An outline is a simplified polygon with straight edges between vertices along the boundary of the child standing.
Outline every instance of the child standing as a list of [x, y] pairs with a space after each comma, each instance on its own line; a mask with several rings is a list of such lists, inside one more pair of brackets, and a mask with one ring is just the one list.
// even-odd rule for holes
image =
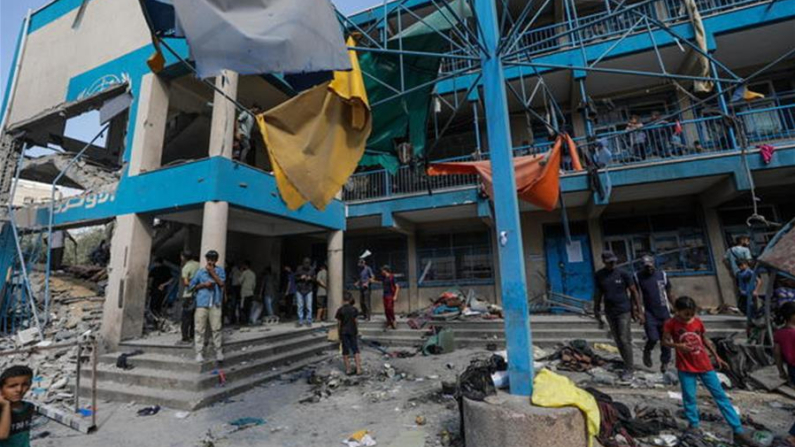
[[[785, 326], [774, 333], [774, 354], [776, 362], [781, 378], [787, 380], [790, 385], [795, 384], [795, 302], [786, 302], [780, 309], [779, 313], [784, 318]], [[789, 429], [789, 435], [786, 440], [790, 446], [795, 447], [795, 424]], [[786, 363], [786, 370], [783, 368]]]
[[684, 295], [675, 301], [674, 316], [664, 324], [663, 344], [676, 350], [676, 365], [681, 386], [685, 416], [689, 423], [689, 430], [698, 430], [700, 422], [696, 396], [697, 381], [700, 380], [710, 393], [724, 418], [733, 430], [735, 442], [739, 445], [754, 446], [759, 445], [744, 431], [739, 417], [724, 391], [711, 362], [709, 354], [713, 356], [720, 368], [728, 367], [725, 361], [718, 356], [713, 344], [705, 335], [705, 329], [701, 320], [695, 316], [697, 307], [693, 299]]
[[31, 387], [33, 372], [28, 366], [16, 365], [5, 370], [0, 377], [0, 444], [4, 447], [30, 447], [30, 429], [34, 408], [31, 403], [23, 401], [25, 395]]
[[354, 304], [354, 298], [349, 292], [345, 292], [344, 306], [340, 307], [335, 315], [338, 322], [338, 330], [340, 339], [342, 346], [342, 351], [345, 370], [347, 375], [351, 374], [349, 358], [352, 353], [355, 359], [356, 375], [362, 374], [360, 355], [358, 345], [358, 331], [357, 318], [359, 314]]
[[386, 319], [386, 327], [394, 330], [397, 329], [394, 307], [394, 304], [398, 297], [400, 287], [397, 283], [394, 275], [388, 265], [384, 265], [381, 270], [383, 291], [383, 302]]

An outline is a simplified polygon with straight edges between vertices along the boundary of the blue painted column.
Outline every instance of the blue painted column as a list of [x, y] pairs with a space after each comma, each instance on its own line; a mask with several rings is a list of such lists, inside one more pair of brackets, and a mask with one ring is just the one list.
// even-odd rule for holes
[[496, 52], [499, 40], [499, 30], [495, 0], [474, 0], [476, 16], [479, 21], [484, 45], [486, 52], [482, 55], [482, 69], [486, 124], [493, 176], [496, 234], [499, 255], [500, 281], [505, 321], [506, 339], [511, 393], [528, 396], [532, 394], [533, 371], [532, 366], [532, 347], [525, 268], [518, 201], [513, 165], [512, 149], [504, 73], [500, 57]]
[[[715, 85], [719, 95], [718, 97], [719, 107], [724, 115], [731, 115], [726, 99], [727, 95], [725, 93], [721, 82], [717, 80], [719, 77], [719, 73], [714, 62], [710, 62], [711, 69], [713, 77], [716, 77]], [[731, 145], [730, 149], [735, 150], [739, 149], [737, 138], [734, 127], [727, 128], [728, 132], [729, 142]], [[727, 148], [721, 148], [722, 150]]]

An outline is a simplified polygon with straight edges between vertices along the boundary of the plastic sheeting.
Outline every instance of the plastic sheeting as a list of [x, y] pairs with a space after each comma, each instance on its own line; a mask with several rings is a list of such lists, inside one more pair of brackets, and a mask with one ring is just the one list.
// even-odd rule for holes
[[[554, 210], [558, 202], [560, 190], [559, 181], [563, 142], [567, 145], [575, 170], [583, 170], [581, 165], [574, 142], [568, 135], [558, 136], [553, 147], [548, 153], [514, 158], [514, 168], [518, 194], [521, 199], [549, 211]], [[481, 177], [488, 195], [493, 200], [492, 168], [490, 161], [435, 163], [428, 168], [428, 175], [454, 175], [477, 174]]]
[[[683, 2], [694, 30], [696, 44], [703, 53], [708, 53], [708, 47], [706, 39], [706, 33], [702, 18], [697, 5], [696, 0], [684, 0]], [[696, 76], [705, 77], [710, 77], [710, 62], [707, 57], [691, 49], [688, 59], [685, 62], [684, 73], [691, 73]], [[710, 81], [694, 81], [693, 88], [695, 92], [704, 93], [711, 92], [714, 84]]]
[[[412, 145], [414, 155], [419, 156], [424, 153], [430, 103], [434, 84], [424, 87], [376, 107], [373, 116], [373, 131], [367, 143], [367, 151], [360, 164], [364, 166], [380, 165], [394, 174], [398, 168], [399, 164], [395, 149], [395, 140], [406, 140]], [[365, 76], [365, 84], [371, 104], [396, 96], [395, 90], [408, 90], [430, 82], [438, 77], [442, 58], [404, 55], [402, 59], [398, 54], [368, 52], [360, 56], [361, 70], [370, 76]], [[471, 17], [472, 12], [465, 0], [455, 0], [449, 5], [455, 14], [443, 8], [425, 17], [422, 22], [416, 22], [388, 41], [388, 48], [392, 50], [419, 51], [430, 53], [441, 53], [449, 50], [450, 43], [436, 31], [445, 32], [458, 22], [457, 16], [463, 19]]]
[[203, 78], [216, 76], [225, 68], [242, 74], [291, 73], [315, 72], [326, 70], [351, 70], [350, 61], [346, 53], [344, 38], [333, 7], [328, 0], [181, 0], [174, 3], [177, 19], [185, 34], [199, 75]]
[[534, 380], [532, 403], [538, 406], [552, 408], [572, 406], [579, 408], [585, 414], [588, 433], [588, 445], [592, 447], [594, 437], [599, 434], [600, 426], [600, 414], [598, 405], [593, 395], [579, 388], [568, 378], [554, 373], [547, 369], [542, 369], [536, 376]]
[[[371, 131], [372, 123], [367, 96], [355, 52], [350, 50], [349, 57], [353, 70], [346, 72], [334, 72], [333, 80], [311, 88], [277, 107], [256, 117], [271, 160], [280, 194], [290, 209], [297, 209], [308, 201], [319, 209], [324, 209], [355, 170], [364, 152], [365, 143]], [[349, 40], [349, 45], [353, 46], [354, 42]]]

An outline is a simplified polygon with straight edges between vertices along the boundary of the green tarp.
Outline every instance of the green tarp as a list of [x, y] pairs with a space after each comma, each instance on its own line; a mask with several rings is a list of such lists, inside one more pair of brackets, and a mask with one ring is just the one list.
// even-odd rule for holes
[[[372, 108], [373, 128], [367, 143], [365, 154], [359, 163], [362, 167], [380, 165], [395, 174], [399, 164], [395, 148], [395, 139], [405, 139], [413, 146], [414, 156], [424, 154], [429, 108], [434, 85], [430, 85]], [[471, 17], [471, 10], [465, 0], [455, 0], [449, 4], [455, 15], [443, 7], [407, 28], [399, 35], [395, 36], [388, 41], [388, 48], [395, 50], [400, 48], [402, 37], [402, 49], [408, 51], [419, 51], [429, 53], [441, 53], [450, 49], [450, 43], [436, 32], [448, 32], [458, 21], [457, 16], [463, 19]], [[380, 83], [387, 84], [396, 90], [401, 91], [401, 60], [400, 55], [370, 52], [360, 52], [359, 59], [362, 72], [372, 76], [365, 75], [364, 79], [370, 105], [398, 94]], [[437, 57], [403, 55], [403, 89], [407, 90], [430, 82], [438, 77], [442, 59]]]

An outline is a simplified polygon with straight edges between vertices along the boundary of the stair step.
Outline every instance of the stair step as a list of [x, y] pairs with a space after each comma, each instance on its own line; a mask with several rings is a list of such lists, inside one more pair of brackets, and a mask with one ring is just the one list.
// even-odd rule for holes
[[[292, 338], [278, 340], [269, 344], [258, 344], [234, 347], [224, 344], [225, 364], [228, 368], [256, 359], [275, 355], [283, 352], [308, 346], [321, 341], [326, 342], [326, 333], [304, 333]], [[157, 350], [153, 353], [148, 352], [148, 349], [142, 349], [146, 353], [128, 358], [128, 362], [137, 368], [146, 368], [170, 371], [180, 371], [203, 372], [212, 370], [214, 365], [213, 360], [208, 360], [201, 364], [194, 362], [195, 351], [192, 345], [179, 346], [182, 350], [179, 355], [162, 354]], [[115, 366], [119, 352], [102, 355], [99, 362]], [[214, 358], [214, 351], [211, 345], [206, 351], [208, 359]]]
[[[324, 354], [292, 363], [283, 367], [239, 380], [228, 380], [226, 387], [215, 387], [204, 391], [168, 390], [158, 387], [153, 388], [139, 385], [131, 385], [102, 381], [98, 382], [97, 397], [102, 400], [135, 402], [141, 405], [158, 405], [179, 410], [196, 410], [240, 393], [267, 382], [278, 379], [281, 375], [296, 371], [328, 359], [332, 354]], [[82, 397], [91, 395], [90, 381], [82, 381], [80, 391]]]
[[[188, 391], [199, 391], [213, 388], [218, 383], [218, 377], [210, 372], [198, 372], [198, 371], [136, 367], [131, 370], [122, 370], [107, 364], [98, 366], [97, 375], [98, 382], [112, 382], [129, 385]], [[288, 362], [295, 362], [308, 356], [331, 349], [334, 345], [322, 339], [318, 339], [318, 343], [299, 349], [292, 350], [276, 355], [264, 357], [257, 361], [230, 367], [223, 367], [227, 380], [232, 381], [240, 380], [266, 370], [270, 370], [277, 366], [281, 366]], [[186, 362], [180, 359], [176, 363], [186, 366]], [[90, 378], [93, 373], [89, 370], [85, 375]]]

